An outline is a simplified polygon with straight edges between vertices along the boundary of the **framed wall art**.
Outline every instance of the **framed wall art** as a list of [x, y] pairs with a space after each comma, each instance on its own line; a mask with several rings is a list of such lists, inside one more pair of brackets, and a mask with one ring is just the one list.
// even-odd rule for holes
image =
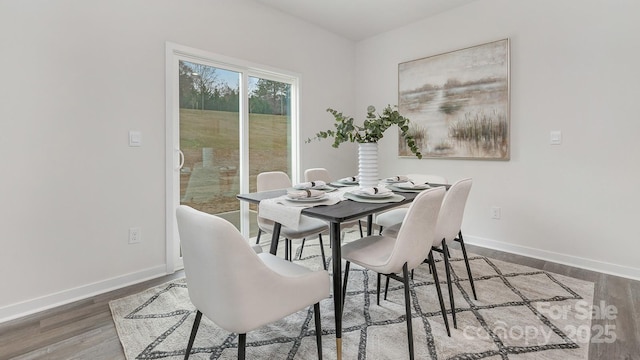
[[[509, 39], [501, 40], [402, 63], [398, 67], [399, 100], [398, 105], [400, 113], [411, 120], [411, 131], [424, 158], [499, 160], [510, 160], [510, 92]], [[409, 156], [413, 155], [403, 142], [399, 142], [399, 156]]]

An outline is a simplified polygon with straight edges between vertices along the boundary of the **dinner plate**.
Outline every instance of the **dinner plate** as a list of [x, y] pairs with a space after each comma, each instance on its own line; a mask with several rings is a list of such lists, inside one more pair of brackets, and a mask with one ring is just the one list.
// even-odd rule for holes
[[292, 198], [288, 196], [287, 195], [286, 200], [296, 202], [309, 202], [320, 201], [326, 199], [326, 195], [325, 194], [321, 194], [323, 195], [313, 197], [293, 198]]
[[359, 183], [358, 181], [344, 180], [339, 180], [338, 183], [348, 185], [358, 185]]
[[423, 184], [407, 185], [403, 185], [399, 183], [394, 186], [401, 189], [412, 190], [420, 190], [429, 189], [431, 185], [427, 184]]
[[360, 190], [355, 190], [351, 192], [351, 193], [357, 196], [363, 197], [366, 198], [385, 198], [390, 197], [394, 195], [393, 192], [387, 192], [383, 193], [371, 194], [364, 192]]
[[357, 182], [353, 183], [345, 183], [338, 181], [337, 181], [330, 183], [331, 186], [338, 187], [349, 187], [354, 186], [359, 184]]
[[313, 190], [317, 190], [328, 191], [335, 190], [335, 188], [333, 188], [327, 185], [322, 185], [324, 186], [306, 187], [296, 186], [292, 187], [297, 190], [308, 190], [306, 189]]

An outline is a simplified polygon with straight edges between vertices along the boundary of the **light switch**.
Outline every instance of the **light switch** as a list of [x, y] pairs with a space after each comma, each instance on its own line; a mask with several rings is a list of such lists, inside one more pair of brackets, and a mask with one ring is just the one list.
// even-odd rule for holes
[[141, 145], [142, 140], [141, 136], [141, 132], [137, 131], [129, 131], [129, 146], [132, 147], [140, 147]]
[[551, 131], [550, 134], [550, 144], [553, 145], [560, 145], [562, 142], [562, 135], [561, 131]]

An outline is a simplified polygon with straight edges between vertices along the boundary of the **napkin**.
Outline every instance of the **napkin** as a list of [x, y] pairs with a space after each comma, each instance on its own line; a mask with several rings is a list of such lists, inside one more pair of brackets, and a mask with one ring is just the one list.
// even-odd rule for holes
[[397, 187], [409, 189], [426, 189], [430, 187], [427, 183], [415, 183], [411, 181], [410, 181], [399, 183], [393, 184]]
[[363, 188], [360, 188], [359, 191], [364, 194], [371, 195], [373, 195], [391, 193], [392, 191], [386, 188], [372, 187], [367, 187]]
[[351, 177], [346, 177], [339, 180], [341, 182], [357, 182], [359, 181], [359, 177], [357, 176], [349, 176]]
[[325, 194], [325, 192], [318, 190], [309, 189], [306, 189], [302, 190], [288, 190], [286, 195], [290, 198], [295, 199], [299, 199], [317, 197], [321, 196]]
[[410, 180], [407, 176], [401, 175], [400, 176], [396, 176], [390, 177], [385, 179], [385, 181], [392, 182], [397, 182], [401, 181], [406, 182], [410, 181]]
[[303, 190], [306, 189], [320, 188], [324, 188], [327, 184], [323, 181], [312, 181], [310, 182], [306, 182], [300, 183], [294, 186], [295, 189]]

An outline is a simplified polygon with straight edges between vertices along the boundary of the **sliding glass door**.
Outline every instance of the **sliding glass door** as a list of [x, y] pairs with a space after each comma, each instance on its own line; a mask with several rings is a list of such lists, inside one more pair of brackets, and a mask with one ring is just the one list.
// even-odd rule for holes
[[179, 60], [179, 144], [179, 148], [182, 153], [183, 161], [180, 171], [180, 203], [211, 214], [215, 214], [226, 218], [240, 228], [239, 205], [235, 197], [240, 190], [239, 170], [240, 166], [240, 109], [239, 89], [240, 73], [199, 63]]
[[256, 191], [256, 176], [263, 171], [283, 171], [292, 176], [296, 161], [295, 142], [297, 111], [297, 77], [289, 75], [260, 70], [254, 66], [247, 66], [238, 61], [233, 62], [217, 60], [215, 55], [204, 56], [195, 50], [168, 44], [167, 77], [167, 142], [169, 148], [167, 152], [168, 169], [167, 180], [167, 228], [168, 268], [181, 268], [179, 240], [175, 223], [175, 208], [179, 203], [222, 217], [230, 221], [248, 237], [256, 235], [255, 207], [238, 201], [235, 196], [241, 192]]

